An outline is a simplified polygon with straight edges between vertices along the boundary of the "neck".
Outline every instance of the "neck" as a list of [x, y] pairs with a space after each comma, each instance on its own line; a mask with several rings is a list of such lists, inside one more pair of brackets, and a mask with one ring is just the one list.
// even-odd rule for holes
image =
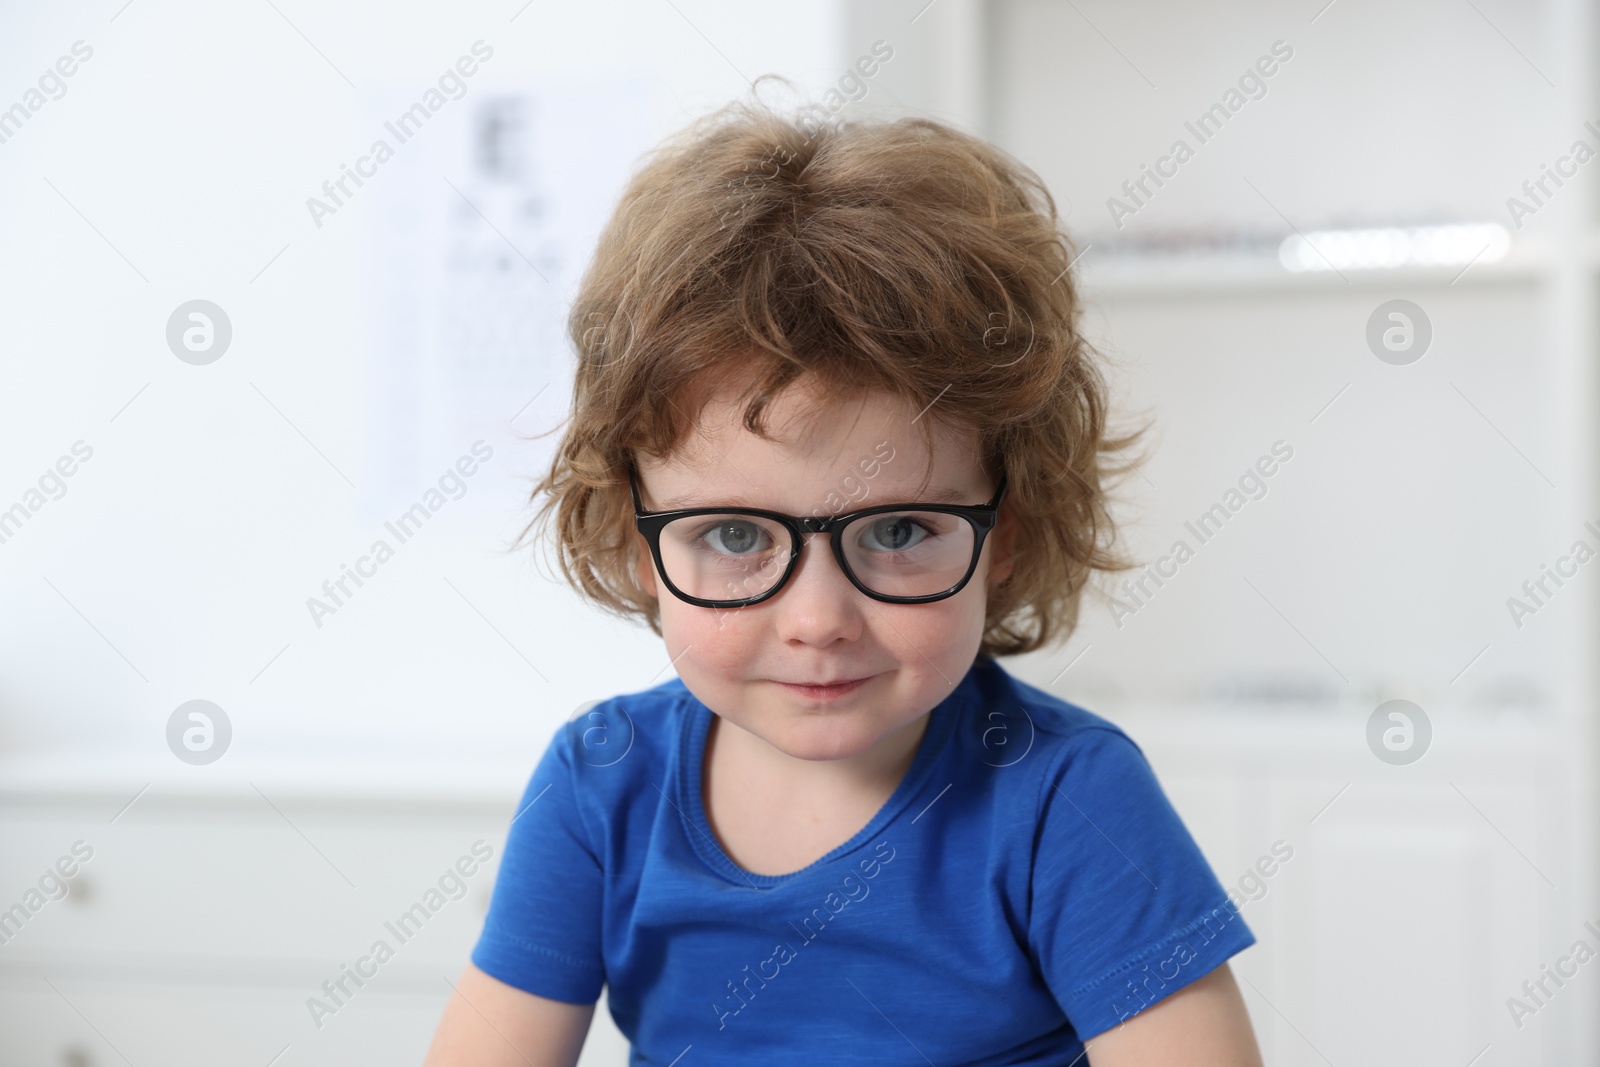
[[852, 756], [826, 760], [809, 760], [792, 757], [755, 735], [714, 715], [708, 735], [706, 759], [715, 745], [753, 780], [761, 781], [768, 792], [848, 795], [863, 792], [892, 792], [914, 762], [931, 717], [931, 711], [895, 731], [880, 738], [871, 747]]

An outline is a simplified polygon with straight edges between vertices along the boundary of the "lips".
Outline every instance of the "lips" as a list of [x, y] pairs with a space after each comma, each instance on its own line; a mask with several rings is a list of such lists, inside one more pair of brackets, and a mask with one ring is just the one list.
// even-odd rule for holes
[[870, 676], [862, 678], [845, 680], [828, 683], [792, 683], [779, 681], [774, 683], [801, 697], [812, 700], [823, 700], [840, 699], [858, 690], [876, 676]]

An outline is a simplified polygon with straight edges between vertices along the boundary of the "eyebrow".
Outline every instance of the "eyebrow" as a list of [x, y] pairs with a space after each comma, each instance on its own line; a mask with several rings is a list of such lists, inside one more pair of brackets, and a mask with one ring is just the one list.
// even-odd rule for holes
[[[703, 503], [699, 502], [694, 494], [686, 494], [669, 498], [659, 503], [658, 510], [675, 510], [702, 507], [749, 507], [765, 510], [778, 510], [751, 503], [742, 495], [716, 501]], [[886, 501], [890, 503], [963, 503], [967, 493], [960, 490], [949, 488], [929, 489], [918, 501]]]

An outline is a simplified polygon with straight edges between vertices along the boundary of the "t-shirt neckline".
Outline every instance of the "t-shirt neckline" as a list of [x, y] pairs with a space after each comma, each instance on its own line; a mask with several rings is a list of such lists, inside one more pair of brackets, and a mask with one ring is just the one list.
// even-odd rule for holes
[[976, 669], [982, 661], [980, 656], [956, 687], [929, 712], [929, 720], [913, 761], [893, 793], [864, 828], [842, 844], [800, 870], [776, 875], [759, 874], [742, 868], [728, 857], [712, 832], [702, 799], [704, 749], [714, 712], [685, 689], [689, 712], [685, 715], [680, 749], [684, 754], [676, 784], [683, 827], [694, 851], [711, 870], [736, 884], [770, 889], [800, 878], [865, 845], [901, 813], [920, 790], [946, 747], [956, 721], [976, 693]]

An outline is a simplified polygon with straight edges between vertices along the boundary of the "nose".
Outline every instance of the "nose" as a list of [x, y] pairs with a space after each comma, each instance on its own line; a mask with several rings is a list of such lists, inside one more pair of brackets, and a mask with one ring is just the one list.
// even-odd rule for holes
[[783, 640], [826, 646], [838, 640], [856, 640], [862, 633], [866, 597], [849, 580], [834, 557], [827, 533], [802, 534], [802, 547], [795, 571], [773, 601], [778, 613], [778, 631]]

